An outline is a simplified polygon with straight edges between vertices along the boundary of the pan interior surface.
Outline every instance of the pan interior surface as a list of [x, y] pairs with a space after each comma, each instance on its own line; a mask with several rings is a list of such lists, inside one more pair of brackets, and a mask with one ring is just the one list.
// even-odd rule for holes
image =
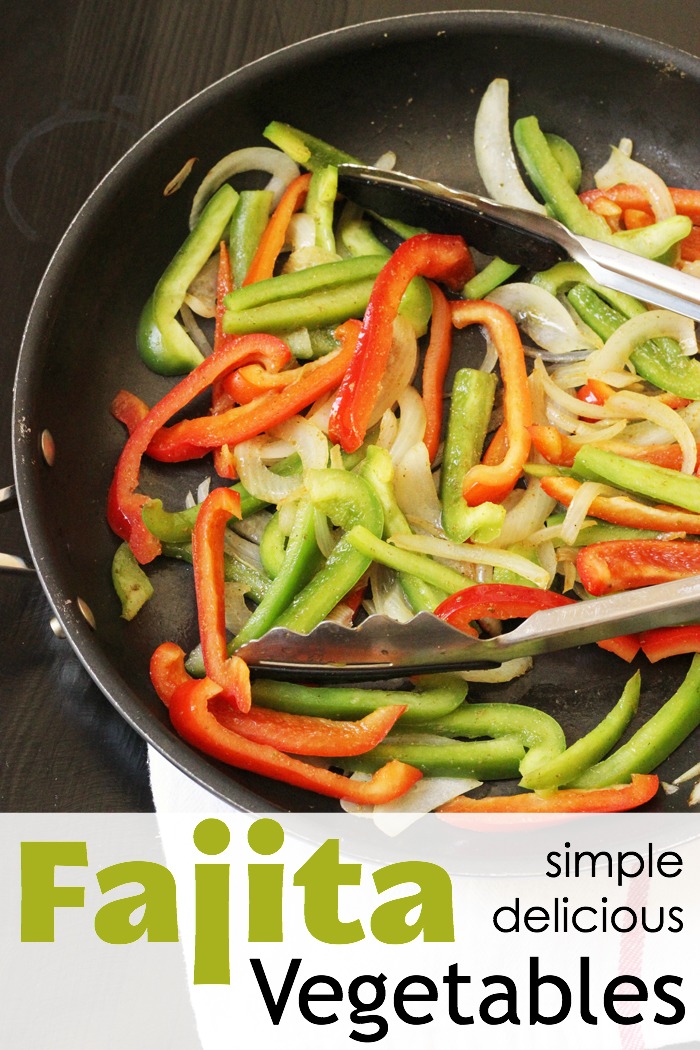
[[[685, 185], [700, 168], [696, 118], [700, 108], [700, 62], [690, 56], [618, 31], [564, 19], [479, 12], [406, 16], [338, 31], [285, 49], [229, 75], [181, 107], [139, 142], [100, 184], [69, 228], [42, 282], [27, 326], [17, 374], [15, 401], [15, 472], [25, 529], [42, 582], [74, 648], [97, 683], [136, 730], [198, 782], [237, 807], [250, 811], [335, 809], [335, 803], [271, 781], [230, 770], [193, 752], [176, 737], [147, 677], [150, 654], [161, 641], [172, 640], [189, 650], [197, 638], [191, 575], [181, 564], [163, 560], [149, 568], [156, 596], [131, 624], [121, 620], [109, 576], [116, 541], [105, 521], [106, 492], [125, 435], [108, 410], [116, 391], [126, 387], [152, 404], [172, 383], [148, 372], [135, 351], [134, 334], [139, 313], [160, 274], [184, 238], [196, 174], [173, 196], [165, 198], [162, 190], [188, 157], [197, 156], [200, 176], [228, 151], [264, 142], [261, 129], [273, 118], [296, 125], [370, 162], [390, 148], [397, 154], [399, 169], [483, 193], [473, 154], [473, 122], [482, 92], [495, 76], [510, 80], [512, 118], [536, 113], [545, 128], [571, 139], [585, 161], [585, 185], [622, 136], [633, 139], [636, 158], [656, 169], [670, 184]], [[497, 698], [532, 704], [552, 712], [573, 737], [586, 731], [614, 703], [630, 670], [605, 654], [588, 649], [541, 659], [531, 674], [499, 690]], [[175, 471], [152, 464], [143, 471], [143, 488], [174, 509], [210, 470], [205, 460]], [[682, 670], [670, 662], [662, 671], [649, 665], [643, 677], [647, 706], [670, 694]], [[56, 445], [55, 465], [48, 467], [39, 454], [39, 436], [48, 428]], [[79, 615], [78, 596], [93, 610], [95, 630]], [[691, 763], [678, 753], [678, 772]]]

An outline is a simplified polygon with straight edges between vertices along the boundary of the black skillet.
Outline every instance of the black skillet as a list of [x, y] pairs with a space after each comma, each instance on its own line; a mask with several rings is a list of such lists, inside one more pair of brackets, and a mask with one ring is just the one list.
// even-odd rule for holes
[[[336, 808], [324, 799], [224, 767], [192, 751], [175, 736], [148, 680], [148, 658], [158, 643], [169, 638], [188, 648], [196, 637], [191, 578], [179, 563], [153, 564], [156, 597], [131, 625], [122, 622], [108, 572], [116, 541], [105, 523], [105, 495], [124, 435], [109, 414], [109, 402], [120, 387], [132, 389], [152, 403], [169, 384], [145, 370], [134, 349], [134, 331], [138, 315], [160, 272], [183, 239], [196, 174], [175, 197], [163, 198], [162, 190], [188, 157], [197, 156], [200, 174], [229, 150], [261, 142], [261, 129], [273, 118], [296, 124], [370, 162], [388, 147], [396, 151], [401, 169], [480, 191], [471, 145], [474, 117], [481, 92], [495, 75], [510, 79], [513, 115], [538, 114], [544, 127], [570, 138], [583, 156], [588, 179], [622, 135], [633, 138], [636, 156], [658, 170], [673, 185], [699, 184], [700, 144], [696, 132], [700, 100], [700, 60], [669, 48], [616, 30], [561, 18], [489, 12], [457, 12], [400, 17], [336, 31], [282, 50], [227, 76], [174, 112], [132, 148], [92, 194], [68, 230], [48, 268], [29, 317], [17, 372], [14, 411], [14, 461], [20, 507], [32, 555], [51, 603], [81, 661], [108, 698], [137, 731], [193, 779], [242, 810], [315, 811]], [[497, 697], [536, 704], [552, 712], [573, 737], [586, 731], [614, 701], [630, 669], [589, 647], [539, 660], [533, 673], [499, 690]], [[644, 666], [641, 720], [672, 692], [682, 676], [687, 660]], [[143, 488], [176, 504], [202, 477], [202, 464], [177, 470], [148, 467]], [[697, 758], [697, 733], [661, 770], [669, 780]], [[655, 802], [658, 809], [687, 808], [687, 791]], [[45, 430], [54, 438], [55, 462], [49, 467], [39, 447]], [[96, 626], [89, 625], [80, 609], [87, 602]]]

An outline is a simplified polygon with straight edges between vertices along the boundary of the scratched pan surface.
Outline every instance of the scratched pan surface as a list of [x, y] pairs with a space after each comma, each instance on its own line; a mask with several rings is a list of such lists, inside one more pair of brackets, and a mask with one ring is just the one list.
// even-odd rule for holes
[[[545, 128], [569, 137], [583, 155], [587, 181], [622, 135], [634, 139], [636, 156], [656, 169], [672, 184], [697, 183], [700, 161], [697, 115], [700, 110], [700, 61], [656, 43], [581, 22], [505, 13], [456, 12], [402, 17], [337, 31], [285, 49], [227, 76], [177, 110], [136, 145], [97, 188], [69, 228], [48, 269], [29, 318], [17, 373], [14, 429], [16, 481], [27, 535], [45, 590], [78, 655], [105, 694], [139, 733], [196, 781], [241, 809], [314, 812], [336, 808], [325, 799], [224, 767], [192, 751], [175, 736], [147, 678], [150, 653], [165, 638], [189, 648], [197, 637], [190, 572], [175, 562], [152, 565], [155, 597], [131, 625], [120, 620], [109, 572], [115, 541], [104, 520], [105, 496], [124, 433], [109, 415], [109, 402], [120, 387], [132, 388], [152, 403], [170, 383], [147, 372], [134, 350], [134, 330], [140, 311], [162, 269], [183, 239], [196, 176], [175, 197], [163, 198], [162, 189], [189, 156], [197, 156], [200, 174], [229, 150], [261, 142], [265, 123], [274, 118], [298, 125], [368, 161], [393, 148], [403, 170], [481, 191], [473, 157], [472, 130], [479, 97], [494, 75], [510, 79], [513, 116], [537, 114]], [[540, 659], [531, 674], [497, 690], [472, 689], [472, 695], [532, 703], [554, 714], [573, 738], [590, 729], [617, 697], [630, 668], [592, 647]], [[644, 667], [640, 720], [649, 715], [680, 681], [687, 660]], [[203, 463], [177, 470], [148, 467], [143, 489], [175, 502], [203, 476]], [[698, 734], [662, 768], [669, 779], [697, 760]], [[37, 453], [42, 429], [52, 432], [58, 452], [50, 470]], [[656, 809], [687, 809], [687, 790], [655, 801]], [[90, 605], [97, 623], [93, 632], [75, 607], [79, 595]], [[459, 348], [465, 361], [476, 347]]]

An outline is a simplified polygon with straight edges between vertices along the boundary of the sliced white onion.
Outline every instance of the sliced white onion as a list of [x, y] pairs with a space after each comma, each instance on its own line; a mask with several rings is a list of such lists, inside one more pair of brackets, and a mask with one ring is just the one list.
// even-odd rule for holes
[[341, 257], [336, 253], [315, 244], [296, 249], [287, 258], [282, 269], [284, 273], [291, 273], [307, 269], [327, 263], [339, 261]]
[[698, 762], [689, 769], [674, 779], [673, 784], [675, 785], [679, 785], [687, 781], [696, 777], [700, 777], [700, 762]]
[[224, 589], [225, 613], [225, 623], [227, 630], [236, 635], [245, 624], [251, 615], [251, 611], [245, 603], [245, 585], [235, 581], [225, 582]]
[[553, 583], [557, 570], [557, 559], [556, 550], [550, 539], [540, 543], [536, 546], [537, 556], [540, 563], [546, 570], [549, 575], [549, 587]]
[[212, 347], [209, 341], [197, 322], [193, 312], [186, 302], [183, 302], [180, 310], [180, 314], [184, 327], [188, 334], [199, 350], [202, 355], [206, 357], [210, 355], [212, 351]]
[[700, 803], [700, 780], [694, 786], [690, 794], [688, 801], [688, 805], [691, 807], [696, 805]]
[[542, 214], [547, 213], [544, 205], [537, 201], [526, 187], [518, 168], [512, 147], [509, 120], [509, 84], [506, 79], [497, 78], [490, 83], [481, 99], [475, 122], [474, 135], [475, 157], [478, 169], [489, 196], [500, 203], [509, 204]]
[[269, 435], [262, 435], [237, 444], [234, 453], [234, 459], [241, 482], [252, 495], [265, 502], [277, 504], [297, 493], [302, 484], [300, 475], [282, 476], [273, 473], [266, 463], [269, 458], [267, 451], [272, 439], [280, 439], [299, 453], [303, 470], [326, 467], [328, 460], [328, 441], [320, 429], [300, 416], [295, 417], [270, 429]]
[[380, 420], [379, 431], [377, 436], [376, 443], [379, 447], [384, 449], [389, 450], [395, 441], [398, 430], [398, 420], [392, 409], [387, 409], [383, 414]]
[[522, 657], [504, 662], [496, 667], [457, 672], [462, 679], [468, 682], [479, 682], [493, 684], [507, 682], [523, 675], [530, 671], [533, 665], [532, 657]]
[[402, 833], [425, 814], [431, 812], [457, 796], [472, 791], [481, 786], [481, 782], [472, 778], [458, 778], [424, 777], [397, 799], [392, 802], [373, 806], [373, 820], [378, 829], [388, 836], [393, 837]]
[[336, 539], [330, 525], [328, 517], [323, 512], [316, 508], [314, 511], [314, 526], [316, 542], [321, 554], [326, 558], [330, 555], [336, 544]]
[[[664, 428], [647, 421], [628, 425], [625, 434], [625, 440], [637, 445], [646, 445], [667, 443], [672, 440], [672, 435]], [[684, 421], [696, 438], [700, 437], [700, 401], [695, 401], [688, 405], [678, 410], [677, 414]]]
[[391, 458], [396, 466], [416, 444], [423, 441], [427, 419], [424, 403], [418, 391], [412, 386], [408, 386], [398, 395], [399, 418], [397, 431], [394, 439], [390, 447]]
[[607, 425], [603, 420], [596, 423], [590, 423], [583, 421], [579, 421], [571, 437], [574, 442], [580, 445], [592, 442], [598, 442], [611, 441], [620, 435], [627, 428], [627, 423], [624, 419]]
[[508, 547], [526, 540], [534, 532], [542, 527], [546, 519], [552, 512], [556, 504], [556, 500], [546, 494], [542, 488], [539, 478], [531, 477], [528, 481], [524, 494], [513, 508], [508, 510], [500, 533], [494, 543], [501, 547]]
[[589, 418], [600, 419], [605, 418], [606, 414], [604, 406], [584, 402], [560, 387], [547, 373], [542, 363], [536, 360], [533, 371], [537, 371], [546, 395], [553, 403], [572, 415], [577, 420], [582, 415]]
[[564, 306], [556, 297], [540, 286], [523, 282], [515, 282], [497, 288], [486, 296], [487, 300], [500, 305], [510, 313], [518, 325], [523, 328], [536, 344], [546, 351], [563, 354], [584, 349], [593, 349], [601, 345], [600, 339], [591, 332], [587, 334], [579, 329]]
[[399, 396], [413, 380], [418, 361], [418, 347], [416, 333], [409, 321], [400, 315], [394, 320], [392, 347], [369, 422], [370, 427], [379, 422], [384, 412], [398, 401]]
[[291, 216], [286, 232], [284, 248], [289, 251], [295, 251], [307, 247], [315, 246], [316, 240], [316, 225], [312, 215], [306, 212], [300, 211]]
[[697, 445], [694, 435], [679, 413], [656, 398], [630, 391], [619, 391], [609, 397], [603, 406], [607, 416], [615, 418], [643, 418], [667, 429], [682, 450], [681, 472], [689, 474], [693, 473], [697, 464]]
[[270, 511], [262, 510], [243, 519], [234, 521], [229, 527], [238, 534], [254, 543], [259, 544], [263, 533], [273, 515]]
[[653, 309], [628, 319], [610, 336], [603, 347], [590, 355], [583, 366], [586, 378], [601, 377], [605, 373], [622, 371], [628, 363], [630, 356], [636, 348], [650, 340], [661, 337], [669, 337], [677, 340], [683, 353], [689, 356], [697, 353], [698, 346], [694, 322], [689, 318], [661, 309]]
[[594, 176], [596, 186], [602, 190], [623, 183], [639, 186], [644, 192], [658, 221], [674, 216], [676, 211], [671, 195], [667, 186], [658, 174], [646, 166], [632, 159], [628, 154], [613, 145], [610, 157], [606, 163]]
[[200, 304], [201, 310], [196, 311], [202, 316], [210, 318], [214, 316], [216, 307], [217, 279], [219, 264], [218, 252], [210, 257], [188, 287], [185, 301], [191, 299]]
[[549, 581], [548, 572], [525, 557], [512, 552], [469, 543], [460, 544], [435, 536], [421, 536], [413, 534], [396, 534], [390, 538], [390, 542], [401, 549], [414, 551], [449, 561], [470, 564], [484, 564], [508, 569], [526, 578], [540, 588], [546, 587]]
[[389, 171], [395, 167], [397, 159], [396, 153], [390, 150], [383, 152], [375, 161], [374, 166], [379, 169]]
[[428, 449], [423, 441], [419, 440], [404, 454], [396, 465], [394, 479], [394, 490], [397, 502], [404, 513], [409, 513], [437, 527], [441, 527], [442, 509], [436, 489], [431, 467]]
[[195, 226], [207, 202], [220, 186], [236, 174], [249, 171], [260, 171], [268, 173], [272, 176], [266, 187], [273, 192], [273, 207], [277, 204], [284, 190], [300, 173], [299, 167], [282, 151], [268, 147], [259, 146], [241, 149], [233, 152], [221, 159], [205, 176], [195, 196], [191, 209], [189, 223], [191, 229]]
[[561, 526], [560, 535], [563, 542], [571, 546], [575, 544], [579, 533], [588, 514], [591, 505], [596, 498], [608, 491], [608, 487], [603, 484], [591, 481], [584, 481], [576, 492], [567, 509], [564, 521]]
[[258, 545], [239, 535], [231, 529], [227, 528], [224, 534], [224, 551], [251, 567], [261, 569], [262, 567]]
[[378, 614], [384, 615], [401, 623], [407, 622], [413, 618], [413, 611], [407, 602], [402, 588], [395, 573], [385, 566], [378, 563], [372, 563], [370, 570], [370, 581], [372, 593], [374, 611]]

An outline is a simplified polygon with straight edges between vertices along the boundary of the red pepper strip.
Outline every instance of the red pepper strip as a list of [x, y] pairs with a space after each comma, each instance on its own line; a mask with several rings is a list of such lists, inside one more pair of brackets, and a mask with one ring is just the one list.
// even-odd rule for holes
[[419, 234], [404, 241], [387, 261], [376, 278], [365, 314], [356, 349], [331, 410], [329, 422], [329, 437], [347, 452], [355, 452], [364, 441], [378, 389], [388, 361], [393, 337], [393, 323], [402, 297], [411, 280], [418, 275], [442, 281], [455, 288], [461, 288], [475, 269], [468, 249], [461, 237], [432, 234]]
[[357, 325], [347, 321], [335, 331], [341, 345], [339, 350], [299, 368], [296, 381], [279, 390], [273, 390], [244, 405], [238, 405], [217, 416], [206, 416], [180, 422], [170, 427], [164, 427], [154, 434], [148, 446], [148, 454], [159, 461], [176, 462], [201, 457], [211, 449], [226, 444], [235, 445], [287, 420], [338, 386], [353, 356], [356, 341]]
[[694, 624], [690, 625], [660, 628], [644, 632], [640, 636], [640, 642], [642, 650], [651, 663], [655, 663], [662, 659], [674, 656], [700, 652], [700, 626]]
[[684, 261], [696, 261], [700, 260], [700, 225], [695, 225], [688, 235], [683, 241], [681, 245], [681, 256]]
[[[571, 467], [576, 454], [582, 446], [553, 426], [545, 425], [533, 425], [530, 429], [533, 444], [539, 453], [552, 465]], [[676, 443], [652, 446], [643, 446], [616, 440], [603, 442], [597, 442], [596, 447], [608, 450], [631, 459], [639, 460], [672, 469], [680, 469], [682, 461], [682, 451]], [[698, 449], [698, 464], [695, 473], [700, 475], [700, 443]]]
[[508, 436], [506, 423], [502, 423], [495, 432], [488, 446], [485, 450], [482, 456], [481, 463], [489, 466], [502, 463], [508, 448]]
[[654, 216], [652, 212], [634, 208], [628, 208], [623, 211], [623, 221], [625, 229], [633, 229], [645, 227], [654, 223]]
[[[231, 343], [233, 337], [223, 332], [223, 316], [225, 311], [224, 298], [233, 288], [233, 279], [229, 253], [223, 241], [220, 246], [219, 265], [217, 277], [216, 310], [215, 314], [214, 353]], [[231, 448], [227, 444], [213, 450], [214, 467], [218, 476], [232, 480], [237, 479], [237, 469]], [[224, 386], [226, 376], [215, 382], [212, 387], [212, 396], [211, 413], [216, 415], [233, 407], [233, 403]]]
[[[296, 381], [299, 377], [299, 368], [296, 368], [274, 373], [268, 371], [259, 365], [248, 365], [240, 368], [226, 377], [223, 382], [226, 389], [233, 401], [238, 404], [245, 404], [257, 397], [272, 390], [278, 390]], [[311, 365], [319, 365], [325, 358], [321, 358], [308, 363], [308, 369], [312, 371]]]
[[125, 425], [130, 435], [149, 412], [149, 406], [136, 395], [127, 390], [120, 390], [114, 398], [110, 406], [113, 417], [118, 421]]
[[246, 713], [251, 707], [250, 673], [247, 664], [237, 655], [228, 656], [225, 620], [224, 538], [226, 525], [232, 517], [240, 518], [240, 495], [231, 488], [217, 488], [208, 495], [202, 504], [192, 532], [192, 558], [200, 635], [204, 665], [207, 676], [221, 687], [223, 699]]
[[[471, 626], [472, 621], [487, 617], [503, 620], [525, 618], [539, 610], [573, 604], [575, 599], [557, 593], [519, 585], [499, 584], [480, 584], [453, 594], [438, 605], [434, 611], [435, 615], [474, 637], [477, 633]], [[640, 648], [636, 635], [623, 635], [596, 643], [602, 648], [614, 653], [630, 663]]]
[[[581, 201], [590, 207], [591, 203], [601, 198], [606, 198], [620, 205], [623, 209], [632, 208], [643, 211], [652, 211], [648, 198], [640, 187], [628, 184], [619, 184], [606, 189], [590, 189], [579, 194]], [[685, 189], [668, 187], [677, 213], [690, 217], [695, 225], [700, 225], [700, 190]]]
[[479, 584], [455, 593], [441, 602], [434, 611], [434, 615], [463, 630], [470, 625], [472, 621], [484, 618], [507, 619], [524, 618], [539, 610], [572, 604], [576, 601], [555, 592], [514, 584]]
[[548, 796], [540, 796], [535, 793], [524, 793], [506, 796], [492, 796], [480, 800], [461, 796], [438, 808], [439, 813], [581, 813], [625, 811], [643, 805], [654, 797], [658, 789], [659, 779], [655, 774], [632, 774], [631, 784], [592, 789], [561, 789]]
[[243, 283], [244, 286], [273, 276], [277, 259], [284, 245], [287, 230], [291, 216], [303, 206], [308, 190], [311, 174], [306, 172], [292, 181], [283, 194], [264, 231]]
[[269, 335], [250, 334], [239, 337], [220, 353], [213, 354], [176, 384], [147, 414], [130, 435], [120, 455], [109, 491], [107, 513], [110, 526], [117, 535], [128, 542], [137, 560], [143, 564], [151, 561], [160, 553], [161, 545], [145, 526], [141, 517], [141, 509], [148, 497], [137, 493], [142, 458], [154, 437], [171, 417], [229, 369], [241, 363], [266, 357], [271, 360], [279, 359], [280, 365], [289, 359], [289, 350], [281, 340]]
[[532, 409], [523, 348], [515, 321], [506, 310], [494, 303], [464, 300], [452, 304], [453, 323], [459, 328], [472, 324], [479, 324], [486, 327], [497, 350], [504, 389], [503, 403], [508, 448], [502, 461], [497, 464], [477, 464], [468, 471], [464, 480], [463, 495], [469, 506], [475, 506], [487, 501], [499, 504], [514, 488], [529, 454], [531, 440], [528, 428], [532, 422]]
[[637, 540], [615, 540], [596, 543], [580, 549], [576, 564], [580, 578], [588, 593], [599, 596], [689, 577], [700, 573], [700, 544], [694, 541], [641, 539]]
[[380, 743], [406, 709], [406, 705], [394, 705], [379, 709], [357, 721], [342, 721], [319, 717], [287, 713], [253, 706], [246, 714], [237, 713], [225, 701], [215, 698], [210, 704], [210, 710], [224, 727], [250, 740], [298, 755], [333, 757], [358, 755], [367, 752]]
[[[641, 503], [627, 496], [611, 497], [600, 496], [593, 500], [589, 509], [590, 516], [615, 524], [659, 532], [685, 533], [691, 535], [700, 535], [700, 515], [673, 507], [664, 505], [649, 505]], [[573, 478], [558, 476], [541, 478], [541, 486], [545, 492], [564, 506], [568, 506], [580, 486], [580, 482]]]
[[452, 342], [452, 320], [450, 306], [442, 291], [433, 282], [429, 282], [432, 301], [432, 308], [429, 343], [425, 355], [422, 376], [422, 399], [426, 414], [426, 425], [424, 441], [428, 449], [430, 463], [434, 460], [438, 451], [442, 422], [443, 388], [451, 356]]
[[227, 764], [327, 796], [346, 799], [361, 804], [380, 804], [394, 800], [402, 795], [422, 777], [420, 771], [402, 762], [392, 760], [376, 772], [369, 781], [357, 781], [291, 757], [272, 746], [248, 740], [222, 725], [209, 708], [210, 701], [221, 695], [220, 687], [207, 678], [196, 680], [189, 677], [185, 671], [183, 650], [172, 643], [164, 643], [155, 652], [151, 660], [151, 678], [157, 693], [168, 707], [174, 728], [188, 743], [209, 755]]

